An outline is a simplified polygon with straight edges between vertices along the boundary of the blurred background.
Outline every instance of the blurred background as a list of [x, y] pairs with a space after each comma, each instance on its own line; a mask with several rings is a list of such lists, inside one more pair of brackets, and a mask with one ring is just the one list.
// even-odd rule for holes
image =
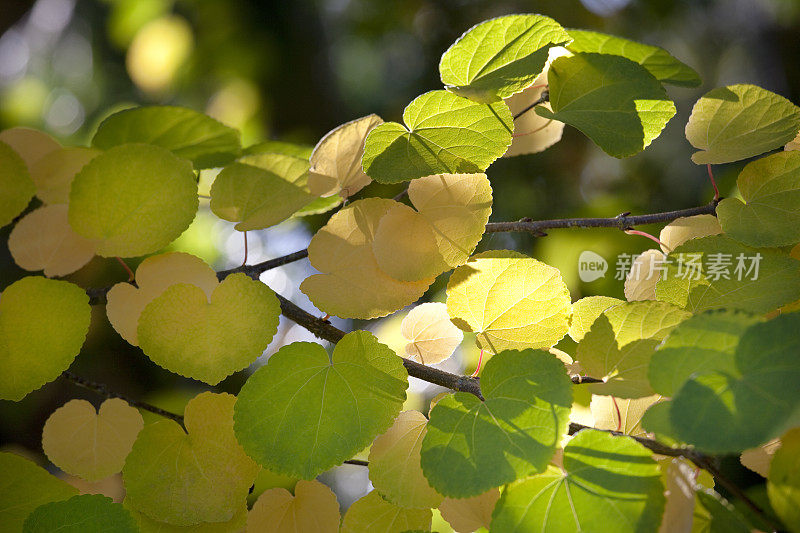
[[[562, 141], [541, 154], [498, 160], [488, 171], [494, 190], [493, 221], [646, 213], [706, 204], [713, 195], [703, 168], [693, 164], [683, 129], [694, 101], [711, 88], [732, 83], [754, 83], [797, 102], [800, 98], [800, 5], [797, 0], [462, 0], [3, 0], [0, 12], [0, 129], [18, 125], [43, 129], [66, 145], [87, 144], [100, 120], [120, 108], [144, 104], [182, 105], [200, 110], [242, 131], [244, 146], [270, 138], [313, 146], [325, 132], [344, 122], [375, 112], [385, 120], [400, 120], [404, 106], [422, 92], [439, 88], [438, 63], [441, 54], [464, 30], [488, 18], [516, 12], [535, 12], [550, 16], [568, 28], [588, 28], [663, 47], [698, 71], [704, 83], [697, 89], [666, 87], [679, 112], [647, 151], [622, 161], [609, 157], [576, 130], [566, 127]], [[540, 240], [517, 234], [487, 234], [478, 249], [515, 248], [561, 269], [574, 299], [595, 293], [622, 297], [622, 281], [614, 279], [614, 258], [621, 253], [638, 253], [652, 246], [648, 240], [613, 230], [557, 230]], [[102, 308], [96, 308], [90, 338], [71, 369], [116, 391], [180, 412], [186, 400], [207, 387], [162, 370], [125, 342], [108, 325]], [[98, 404], [98, 397], [59, 379], [17, 403], [0, 401], [0, 445], [21, 447], [40, 455], [42, 425], [51, 412], [70, 398], [83, 397]], [[216, 268], [236, 266], [242, 259], [242, 235], [212, 216], [205, 205], [194, 224], [172, 247], [201, 256]], [[291, 220], [269, 230], [250, 233], [250, 263], [303, 249], [327, 216]], [[265, 273], [263, 281], [307, 310], [317, 312], [297, 287], [313, 269], [304, 261]], [[369, 489], [365, 469], [348, 465], [326, 475], [344, 507]], [[69, 278], [82, 286], [100, 286], [126, 279], [117, 262], [97, 259]], [[577, 257], [583, 249], [595, 251], [611, 262], [606, 278], [585, 284], [577, 278]], [[460, 351], [442, 366], [452, 371], [472, 370], [477, 356], [470, 337]], [[27, 273], [14, 265], [5, 246], [0, 249], [0, 290]], [[398, 347], [400, 316], [368, 324], [384, 341]], [[313, 340], [304, 330], [285, 322], [266, 356], [279, 346], [297, 340]], [[732, 164], [715, 169], [723, 196], [734, 193], [735, 177], [742, 165]], [[414, 382], [408, 407], [424, 410], [437, 389]], [[401, 188], [372, 184], [359, 196], [394, 196]], [[237, 373], [215, 388], [236, 393], [249, 373]], [[446, 276], [441, 276], [426, 295], [426, 300], [443, 301]], [[342, 328], [366, 327], [333, 319]], [[4, 242], [11, 227], [0, 230]], [[646, 227], [656, 235], [660, 227]]]

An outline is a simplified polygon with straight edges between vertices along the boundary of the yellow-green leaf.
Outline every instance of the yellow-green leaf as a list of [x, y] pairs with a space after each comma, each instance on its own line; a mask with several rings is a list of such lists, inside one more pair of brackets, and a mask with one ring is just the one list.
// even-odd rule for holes
[[336, 496], [329, 488], [318, 481], [306, 481], [302, 480], [297, 483], [293, 496], [287, 489], [275, 488], [265, 491], [258, 499], [247, 517], [247, 531], [255, 533], [311, 532], [318, 533], [335, 533], [339, 531], [340, 519], [339, 506]]
[[81, 147], [67, 147], [55, 150], [46, 154], [34, 163], [30, 170], [31, 177], [36, 187], [36, 196], [47, 204], [68, 204], [71, 185], [74, 178], [85, 165], [102, 152], [98, 150]]
[[785, 433], [781, 438], [781, 446], [775, 453], [770, 465], [767, 483], [767, 491], [772, 507], [790, 531], [800, 531], [800, 428], [795, 428]]
[[463, 340], [463, 332], [453, 324], [447, 312], [446, 304], [440, 303], [424, 303], [411, 310], [401, 322], [401, 334], [408, 342], [405, 347], [405, 353], [410, 358], [418, 360], [422, 363], [430, 365], [439, 363], [450, 357]]
[[430, 509], [408, 509], [399, 507], [383, 499], [377, 491], [373, 491], [352, 504], [345, 515], [340, 533], [363, 533], [369, 531], [385, 533], [400, 533], [412, 530], [430, 531], [432, 516]]
[[26, 208], [35, 192], [35, 187], [24, 161], [8, 144], [0, 142], [0, 227], [7, 225]]

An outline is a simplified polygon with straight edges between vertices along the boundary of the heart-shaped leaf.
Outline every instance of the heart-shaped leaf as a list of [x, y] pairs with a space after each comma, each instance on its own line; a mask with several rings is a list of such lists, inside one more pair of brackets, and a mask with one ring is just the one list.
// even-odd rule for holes
[[225, 278], [214, 290], [210, 297], [199, 287], [184, 283], [173, 285], [146, 305], [140, 316], [137, 330], [139, 343], [143, 351], [157, 364], [173, 372], [214, 385], [232, 373], [244, 369], [263, 353], [277, 331], [280, 312], [278, 300], [270, 288], [242, 273], [236, 273]]
[[362, 533], [366, 531], [378, 531], [388, 533], [402, 533], [410, 531], [429, 531], [431, 526], [432, 514], [430, 509], [408, 509], [397, 506], [387, 501], [377, 491], [373, 491], [352, 504], [345, 515], [342, 524], [341, 533]]
[[300, 480], [294, 490], [294, 495], [284, 488], [272, 488], [261, 494], [247, 517], [247, 530], [265, 533], [276, 533], [292, 531], [299, 532], [338, 533], [341, 519], [336, 495], [329, 488], [318, 481], [308, 481]]
[[68, 473], [90, 481], [97, 481], [121, 471], [136, 439], [144, 424], [141, 414], [123, 400], [116, 398], [105, 400], [97, 412], [92, 404], [84, 400], [71, 400], [51, 414], [44, 426], [42, 440], [43, 450], [53, 464]]
[[550, 460], [566, 431], [572, 400], [571, 381], [565, 370], [564, 364], [551, 354], [540, 350], [503, 351], [490, 359], [483, 370], [481, 384], [485, 402], [468, 393], [459, 392], [443, 397], [432, 410], [421, 450], [421, 467], [432, 487], [442, 495], [459, 498], [474, 496], [532, 473], [542, 471]]
[[237, 441], [233, 429], [233, 409], [236, 398], [229, 394], [216, 394], [205, 392], [195, 397], [187, 404], [184, 414], [186, 432], [173, 420], [162, 420], [146, 426], [140, 433], [126, 462], [123, 473], [127, 501], [131, 508], [155, 520], [185, 526], [206, 522], [223, 522], [231, 519], [245, 500], [259, 468], [246, 454]]
[[426, 93], [418, 97], [405, 108], [403, 115], [404, 125], [394, 122], [384, 123], [373, 129], [367, 136], [362, 164], [366, 174], [376, 181], [383, 183], [396, 183], [435, 174], [448, 173], [475, 173], [483, 171], [506, 151], [511, 142], [513, 122], [509, 109], [502, 101], [489, 105], [476, 103], [446, 91], [439, 90]]
[[0, 399], [17, 401], [46, 383], [55, 379], [68, 368], [80, 350], [88, 332], [91, 312], [89, 299], [84, 290], [73, 284], [65, 281], [51, 280], [41, 277], [26, 277], [6, 287], [0, 299]]
[[397, 355], [367, 332], [359, 331], [347, 334], [339, 341], [330, 357], [319, 344], [299, 342], [283, 347], [247, 380], [241, 391], [236, 405], [235, 426], [238, 439], [250, 456], [272, 471], [310, 479], [351, 457], [363, 449], [379, 434], [388, 428], [399, 411], [406, 397], [407, 373]]

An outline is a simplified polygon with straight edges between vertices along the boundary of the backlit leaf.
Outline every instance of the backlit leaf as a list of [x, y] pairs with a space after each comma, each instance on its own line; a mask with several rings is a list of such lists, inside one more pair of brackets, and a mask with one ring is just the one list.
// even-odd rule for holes
[[433, 228], [427, 220], [416, 211], [407, 205], [395, 202], [380, 219], [375, 232], [372, 247], [373, 254], [379, 269], [394, 279], [411, 282], [434, 278], [442, 272], [449, 269], [439, 250]]
[[389, 199], [370, 198], [354, 202], [334, 214], [325, 226], [316, 233], [308, 248], [310, 264], [323, 273], [310, 276], [300, 284], [300, 290], [308, 296], [316, 307], [330, 314], [345, 318], [373, 318], [384, 316], [416, 301], [434, 280], [426, 279], [415, 282], [404, 282], [391, 278], [379, 268], [374, 256], [372, 244], [381, 217], [397, 203]]
[[452, 323], [448, 314], [446, 304], [440, 303], [424, 303], [412, 309], [403, 320], [401, 326], [401, 333], [408, 342], [405, 347], [405, 353], [408, 357], [429, 365], [436, 364], [450, 357], [463, 340], [463, 332]]
[[53, 464], [68, 473], [90, 481], [96, 481], [121, 471], [136, 438], [144, 425], [141, 414], [135, 409], [119, 398], [105, 400], [97, 412], [92, 404], [84, 400], [71, 400], [51, 414], [44, 426], [42, 441], [43, 450]]
[[113, 502], [110, 498], [100, 495], [85, 494], [74, 496], [66, 500], [47, 503], [37, 508], [25, 521], [22, 533], [51, 533], [57, 531], [61, 533], [105, 533], [109, 532], [120, 533], [139, 533], [139, 529], [133, 517], [121, 504]]
[[488, 529], [491, 522], [492, 513], [500, 496], [500, 492], [496, 487], [482, 494], [470, 498], [462, 499], [445, 498], [438, 508], [442, 516], [451, 526], [454, 530], [460, 533], [468, 533], [477, 530], [482, 527]]
[[740, 459], [741, 464], [747, 468], [757, 473], [763, 477], [768, 477], [770, 464], [776, 451], [781, 447], [781, 440], [776, 438], [758, 447], [746, 450], [741, 454]]
[[653, 404], [662, 398], [658, 395], [649, 396], [633, 399], [625, 399], [608, 396], [593, 395], [590, 406], [594, 421], [594, 428], [616, 431], [633, 436], [646, 436], [646, 432], [642, 427], [641, 421], [645, 411]]
[[578, 345], [576, 357], [586, 375], [604, 379], [604, 383], [587, 385], [593, 394], [611, 395], [622, 398], [637, 398], [654, 394], [646, 375], [650, 359], [657, 345], [677, 325], [691, 315], [677, 307], [661, 302], [644, 301], [625, 303], [608, 309], [597, 319]]
[[651, 249], [645, 251], [636, 257], [632, 264], [631, 268], [626, 277], [624, 288], [625, 297], [629, 301], [636, 301], [655, 300], [656, 296], [655, 291], [657, 282], [660, 277], [660, 268], [663, 268], [666, 257], [666, 255], [659, 250]]
[[170, 106], [148, 106], [123, 110], [108, 117], [101, 123], [92, 141], [93, 146], [105, 150], [119, 145], [131, 143], [144, 143], [159, 146], [171, 151], [178, 157], [191, 160], [197, 169], [221, 166], [233, 160], [239, 153], [241, 149], [238, 131], [226, 126], [210, 117], [190, 109]]
[[123, 475], [128, 500], [131, 508], [155, 520], [186, 526], [204, 522], [223, 522], [231, 519], [244, 501], [259, 469], [255, 462], [247, 456], [237, 441], [233, 429], [233, 409], [236, 398], [229, 394], [216, 394], [205, 392], [195, 397], [187, 404], [184, 417], [187, 434], [175, 421], [164, 419], [148, 425], [141, 431], [125, 464]]
[[90, 240], [98, 241], [98, 255], [106, 257], [132, 257], [155, 252], [173, 241], [192, 223], [198, 207], [197, 184], [190, 165], [163, 148], [140, 144], [128, 144], [114, 147], [90, 161], [75, 177], [71, 188], [69, 206], [69, 222], [75, 232]]
[[442, 83], [455, 93], [479, 102], [492, 102], [519, 92], [530, 85], [543, 69], [551, 46], [564, 44], [570, 41], [570, 36], [557, 22], [545, 16], [532, 14], [502, 16], [485, 21], [469, 29], [443, 54], [439, 67]]
[[46, 277], [64, 276], [82, 268], [94, 257], [96, 246], [94, 242], [88, 240], [74, 232], [68, 222], [68, 207], [64, 204], [43, 206], [25, 215], [15, 226], [8, 238], [8, 248], [16, 264], [25, 270], [32, 271], [43, 270]]
[[566, 46], [571, 51], [577, 53], [589, 52], [610, 55], [622, 56], [643, 66], [657, 79], [662, 82], [685, 87], [696, 87], [700, 85], [701, 81], [697, 72], [687, 65], [678, 60], [662, 48], [633, 41], [624, 38], [592, 31], [572, 29], [568, 32], [573, 41]]
[[651, 358], [648, 376], [653, 389], [666, 396], [673, 396], [688, 379], [695, 375], [711, 371], [719, 371], [727, 373], [735, 372], [735, 362], [734, 355], [742, 335], [748, 327], [763, 320], [759, 316], [732, 310], [719, 310], [706, 312], [690, 317], [675, 328]]
[[800, 428], [796, 428], [789, 431], [781, 437], [781, 447], [776, 451], [771, 463], [767, 483], [767, 491], [772, 507], [790, 531], [800, 531]]
[[555, 60], [549, 68], [548, 79], [552, 111], [542, 106], [537, 106], [536, 111], [540, 116], [564, 122], [579, 129], [608, 154], [620, 158], [633, 155], [641, 151], [655, 139], [677, 110], [658, 80], [643, 67], [621, 56], [582, 53], [569, 57], [562, 57]]
[[13, 127], [0, 132], [0, 142], [7, 144], [21, 157], [29, 171], [32, 169], [36, 162], [49, 153], [61, 148], [61, 145], [49, 135], [41, 131], [23, 127]]
[[572, 400], [571, 381], [562, 362], [551, 354], [538, 350], [500, 352], [487, 362], [481, 377], [483, 401], [471, 394], [460, 392], [443, 397], [431, 411], [428, 431], [423, 440], [421, 455], [422, 470], [430, 483], [441, 495], [458, 498], [474, 496], [545, 468], [566, 431]]
[[7, 144], [0, 142], [0, 227], [10, 224], [14, 218], [25, 210], [35, 192], [35, 186], [23, 159]]
[[297, 483], [293, 496], [288, 490], [281, 488], [270, 489], [262, 493], [249, 513], [247, 520], [247, 531], [255, 533], [311, 532], [320, 533], [338, 533], [340, 521], [339, 505], [335, 494], [328, 487], [317, 481], [301, 481]]
[[379, 531], [383, 533], [401, 533], [414, 530], [429, 531], [431, 526], [432, 516], [430, 509], [407, 509], [399, 507], [383, 499], [377, 491], [373, 491], [352, 504], [345, 515], [342, 524], [341, 533], [362, 533], [368, 531]]
[[720, 234], [722, 230], [716, 216], [712, 215], [696, 215], [688, 217], [682, 217], [674, 220], [665, 226], [661, 231], [659, 235], [659, 239], [662, 244], [661, 248], [663, 252], [670, 253], [682, 244], [691, 239]]
[[228, 276], [214, 289], [210, 297], [199, 286], [183, 283], [173, 285], [147, 304], [139, 317], [137, 333], [140, 346], [145, 354], [157, 364], [173, 372], [214, 385], [234, 372], [245, 368], [259, 357], [267, 347], [277, 331], [281, 307], [274, 293], [268, 286], [240, 272]]
[[142, 513], [138, 512], [134, 509], [130, 507], [130, 503], [127, 499], [123, 501], [123, 505], [131, 514], [138, 524], [140, 533], [241, 533], [245, 531], [248, 512], [247, 506], [244, 501], [230, 520], [223, 522], [201, 522], [193, 525], [185, 526], [181, 526], [170, 524], [166, 522], [155, 520]]
[[338, 194], [344, 197], [351, 196], [370, 183], [370, 178], [364, 172], [361, 165], [366, 137], [369, 132], [384, 121], [379, 116], [372, 114], [339, 126], [328, 133], [319, 141], [310, 157], [310, 167], [308, 183], [312, 195], [326, 197]]
[[28, 515], [41, 505], [51, 502], [65, 500], [78, 494], [78, 490], [61, 480], [50, 474], [44, 469], [27, 459], [16, 454], [5, 452], [0, 452], [0, 505], [0, 522], [4, 532], [15, 533], [22, 532], [23, 524]]
[[735, 453], [760, 445], [781, 434], [792, 421], [800, 406], [800, 389], [796, 385], [800, 377], [800, 363], [797, 358], [800, 342], [797, 332], [800, 327], [800, 313], [782, 315], [769, 321], [752, 325], [743, 333], [735, 350], [733, 369], [692, 375], [682, 386], [671, 401], [670, 421], [678, 437], [685, 441], [711, 453]]
[[570, 321], [569, 335], [574, 341], [579, 342], [591, 328], [596, 319], [605, 311], [610, 308], [624, 303], [623, 300], [606, 296], [589, 296], [580, 299], [573, 304], [572, 309], [572, 314]]
[[751, 533], [753, 530], [733, 505], [723, 498], [716, 492], [710, 489], [703, 489], [696, 492], [698, 504], [695, 510], [692, 533]]
[[737, 181], [742, 200], [735, 198], [724, 198], [717, 207], [719, 222], [724, 232], [732, 238], [750, 246], [776, 247], [790, 245], [800, 242], [800, 152], [792, 151], [783, 151], [749, 163], [740, 173]]
[[479, 104], [446, 91], [439, 90], [426, 93], [418, 97], [405, 108], [403, 115], [404, 125], [394, 122], [384, 123], [373, 129], [367, 136], [362, 164], [365, 173], [376, 181], [383, 183], [396, 183], [440, 173], [474, 173], [483, 171], [506, 151], [511, 142], [513, 120], [507, 106], [502, 102]]
[[0, 399], [19, 401], [30, 392], [55, 379], [68, 368], [81, 349], [88, 331], [91, 311], [87, 294], [76, 285], [65, 281], [51, 280], [41, 277], [26, 277], [6, 287], [0, 298]]
[[371, 447], [369, 457], [369, 477], [374, 487], [389, 501], [401, 507], [426, 509], [439, 506], [443, 499], [429, 484], [422, 471], [420, 464], [420, 451], [426, 431], [427, 418], [419, 411], [403, 411], [398, 416], [391, 427], [383, 434], [377, 437]]
[[651, 452], [629, 437], [614, 436], [608, 433], [583, 429], [564, 448], [563, 470], [551, 466], [545, 473], [521, 480], [507, 487], [495, 509], [491, 526], [492, 531], [529, 531], [572, 532], [601, 530], [608, 533], [636, 531], [656, 531], [660, 523], [665, 503], [658, 465], [651, 457]]
[[272, 471], [310, 479], [351, 457], [363, 449], [379, 434], [387, 429], [405, 401], [407, 374], [399, 357], [367, 332], [357, 331], [348, 334], [338, 342], [330, 358], [321, 345], [299, 341], [283, 347], [247, 380], [241, 391], [236, 405], [235, 426], [238, 439], [250, 456]]
[[535, 348], [552, 346], [566, 334], [571, 308], [569, 293], [558, 270], [534, 259], [512, 251], [492, 251], [475, 255], [464, 265], [456, 269], [451, 276], [447, 288], [447, 302], [448, 312], [456, 325], [464, 330], [476, 333], [478, 345], [495, 353], [508, 349]]
[[800, 128], [800, 108], [781, 96], [754, 85], [739, 84], [714, 89], [706, 94], [695, 103], [685, 130], [687, 140], [700, 151], [692, 155], [692, 161], [698, 164], [720, 164], [752, 157], [782, 146], [793, 139]]
[[48, 153], [34, 163], [30, 170], [30, 175], [36, 186], [36, 196], [47, 204], [68, 204], [71, 185], [76, 174], [90, 161], [102, 152], [98, 150], [81, 147], [68, 147], [58, 149]]

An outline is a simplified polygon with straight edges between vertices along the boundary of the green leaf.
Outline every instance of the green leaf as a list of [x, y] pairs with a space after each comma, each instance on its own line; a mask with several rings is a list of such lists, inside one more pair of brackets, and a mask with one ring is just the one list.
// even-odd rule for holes
[[782, 146], [793, 139], [800, 129], [800, 109], [788, 100], [774, 93], [753, 85], [740, 84], [714, 89], [707, 93], [695, 103], [685, 130], [687, 140], [700, 151], [692, 155], [692, 161], [698, 164], [717, 164], [731, 162], [755, 156]]
[[[723, 235], [715, 235], [691, 240], [676, 248], [669, 256], [666, 271], [656, 285], [656, 295], [659, 300], [669, 302], [684, 308], [693, 313], [715, 308], [733, 308], [760, 314], [766, 313], [795, 300], [800, 292], [800, 262], [780, 250], [749, 248]], [[702, 265], [702, 275], [693, 269], [698, 265]], [[719, 276], [713, 271], [715, 264], [722, 272]], [[724, 278], [725, 271], [730, 279]]]
[[[287, 174], [282, 174], [278, 168], [267, 169], [237, 162], [225, 167], [216, 178], [211, 188], [211, 200], [210, 205], [213, 212], [222, 219], [238, 223], [234, 228], [240, 231], [263, 229], [282, 222], [311, 201], [315, 198], [301, 186], [286, 177], [298, 178], [292, 169], [287, 169]], [[272, 157], [278, 157], [287, 162], [300, 162], [308, 171], [308, 162], [289, 156], [283, 156], [276, 154], [265, 154]], [[247, 156], [251, 158], [265, 156]]]
[[278, 328], [280, 306], [274, 293], [266, 284], [250, 279], [245, 273], [236, 273], [228, 276], [216, 287], [209, 298], [201, 288], [187, 283], [179, 283], [168, 288], [146, 306], [139, 317], [137, 330], [139, 344], [146, 355], [157, 364], [173, 372], [214, 385], [234, 372], [245, 368], [257, 359], [269, 345]]
[[733, 310], [719, 310], [706, 312], [690, 317], [675, 328], [651, 358], [648, 374], [651, 385], [656, 392], [665, 396], [672, 397], [691, 376], [711, 371], [733, 372], [735, 368], [734, 354], [743, 333], [748, 327], [763, 320], [760, 316]]
[[770, 503], [775, 511], [790, 531], [800, 531], [800, 428], [794, 428], [781, 437], [781, 445], [775, 453], [771, 462], [767, 482], [767, 491]]
[[508, 349], [551, 347], [567, 333], [571, 306], [569, 292], [557, 269], [514, 251], [491, 251], [475, 255], [464, 265], [456, 269], [450, 277], [447, 288], [447, 306], [449, 315], [455, 324], [464, 331], [475, 332], [478, 345], [495, 353]]
[[311, 480], [324, 471], [341, 463], [366, 447], [379, 434], [389, 428], [406, 398], [407, 374], [399, 357], [368, 332], [356, 331], [346, 335], [339, 341], [330, 357], [319, 344], [298, 341], [283, 347], [247, 380], [239, 395], [234, 415], [237, 438], [249, 455], [274, 472]]
[[55, 379], [68, 368], [81, 349], [89, 328], [91, 310], [88, 297], [84, 290], [69, 282], [30, 276], [14, 282], [3, 291], [0, 300], [0, 399], [19, 401], [30, 392]]
[[619, 37], [602, 33], [584, 30], [569, 30], [568, 32], [573, 41], [566, 47], [571, 51], [577, 53], [595, 53], [624, 57], [639, 64], [645, 68], [657, 79], [663, 83], [686, 87], [696, 87], [700, 85], [701, 79], [696, 71], [671, 55], [665, 50], [659, 47], [645, 44]]
[[573, 304], [572, 309], [572, 314], [570, 321], [569, 335], [574, 341], [579, 342], [591, 328], [596, 319], [605, 311], [610, 308], [624, 303], [624, 301], [619, 299], [606, 296], [589, 296], [580, 299]]
[[732, 238], [750, 246], [774, 247], [791, 245], [800, 242], [800, 151], [786, 151], [777, 153], [749, 163], [740, 173], [737, 181], [742, 200], [735, 198], [723, 199], [717, 207], [717, 214], [722, 230]]
[[0, 527], [4, 532], [15, 533], [22, 531], [23, 524], [28, 515], [41, 505], [51, 502], [64, 500], [77, 494], [79, 490], [50, 474], [44, 469], [24, 457], [8, 452], [0, 452], [0, 505]]
[[646, 432], [653, 433], [660, 442], [669, 445], [673, 445], [680, 442], [677, 437], [670, 421], [670, 413], [672, 402], [669, 400], [664, 400], [650, 406], [643, 416], [641, 421], [642, 425]]
[[205, 522], [224, 522], [233, 519], [245, 501], [259, 468], [237, 442], [233, 428], [233, 410], [236, 399], [233, 395], [204, 392], [192, 399], [187, 405], [184, 413], [185, 431], [174, 421], [165, 419], [146, 425], [139, 434], [123, 470], [123, 479], [126, 491], [126, 506], [154, 520], [180, 526], [188, 526]]
[[75, 232], [98, 243], [97, 254], [106, 257], [131, 257], [145, 255], [159, 250], [174, 240], [189, 227], [198, 209], [197, 184], [190, 165], [163, 148], [141, 144], [129, 144], [112, 148], [90, 161], [75, 177], [71, 188], [69, 206], [69, 222]]
[[119, 503], [114, 503], [112, 499], [98, 494], [81, 494], [64, 501], [58, 501], [44, 504], [31, 513], [25, 521], [23, 529], [23, 533], [51, 533], [57, 531], [61, 533], [138, 533], [139, 529], [132, 515]]
[[613, 55], [589, 54], [577, 54], [570, 57], [560, 57], [553, 62], [549, 70], [550, 101], [553, 111], [539, 105], [535, 109], [540, 116], [561, 121], [578, 128], [608, 154], [618, 158], [627, 157], [640, 152], [656, 138], [677, 110], [658, 80], [643, 67], [626, 58]]
[[652, 453], [631, 438], [592, 430], [582, 430], [564, 447], [563, 470], [551, 466], [545, 473], [522, 480], [507, 487], [495, 509], [491, 526], [491, 531], [542, 531], [563, 533], [583, 531], [611, 533], [637, 531], [658, 531], [665, 505], [664, 488], [657, 463], [652, 458]]
[[701, 489], [696, 492], [697, 503], [693, 519], [692, 533], [748, 533], [753, 530], [734, 507], [716, 492], [710, 489]]
[[0, 141], [0, 228], [10, 223], [14, 218], [25, 210], [34, 194], [36, 189], [24, 160], [6, 143]]
[[442, 82], [454, 93], [484, 103], [500, 100], [519, 92], [528, 87], [543, 70], [550, 46], [566, 44], [571, 38], [557, 22], [545, 16], [532, 14], [502, 16], [485, 21], [467, 30], [442, 56], [439, 67]]
[[345, 515], [342, 524], [341, 533], [361, 533], [371, 531], [385, 533], [401, 533], [415, 530], [430, 531], [432, 516], [431, 509], [407, 509], [399, 507], [383, 499], [377, 491], [373, 491], [352, 504]]
[[671, 401], [670, 420], [677, 437], [710, 453], [734, 453], [757, 446], [781, 434], [792, 421], [800, 406], [800, 389], [796, 386], [800, 378], [800, 362], [796, 356], [800, 351], [800, 337], [796, 334], [800, 327], [800, 313], [782, 315], [772, 320], [749, 327], [743, 334], [735, 351], [734, 369], [695, 375], [685, 382]]
[[373, 129], [367, 137], [362, 162], [364, 171], [374, 180], [383, 183], [397, 183], [438, 173], [477, 173], [483, 171], [506, 151], [512, 140], [513, 120], [508, 107], [502, 101], [489, 105], [476, 103], [446, 91], [439, 90], [428, 92], [418, 97], [405, 108], [402, 118], [407, 126], [394, 122], [386, 122]]
[[309, 145], [292, 143], [280, 141], [267, 140], [248, 146], [242, 150], [242, 155], [249, 155], [267, 153], [274, 153], [288, 155], [308, 160], [313, 151], [313, 147]]
[[652, 301], [641, 301], [624, 303], [608, 309], [600, 315], [578, 345], [576, 357], [585, 373], [590, 376], [604, 379], [605, 383], [587, 385], [593, 394], [610, 395], [622, 398], [637, 398], [654, 394], [646, 375], [648, 365], [656, 347], [674, 327], [687, 318], [690, 314], [670, 304]]
[[572, 400], [571, 381], [562, 362], [547, 352], [529, 349], [521, 352], [513, 351], [501, 352], [490, 359], [482, 372], [481, 384], [485, 402], [468, 393], [459, 392], [443, 397], [432, 410], [421, 452], [421, 466], [432, 487], [445, 496], [459, 498], [475, 496], [493, 488], [545, 469], [566, 431]]
[[142, 143], [156, 145], [171, 151], [177, 156], [191, 161], [197, 169], [216, 167], [221, 166], [233, 160], [240, 153], [241, 149], [238, 131], [226, 126], [210, 117], [190, 109], [170, 106], [150, 106], [123, 110], [108, 117], [100, 125], [92, 141], [93, 146], [105, 150], [119, 145], [131, 143]]

